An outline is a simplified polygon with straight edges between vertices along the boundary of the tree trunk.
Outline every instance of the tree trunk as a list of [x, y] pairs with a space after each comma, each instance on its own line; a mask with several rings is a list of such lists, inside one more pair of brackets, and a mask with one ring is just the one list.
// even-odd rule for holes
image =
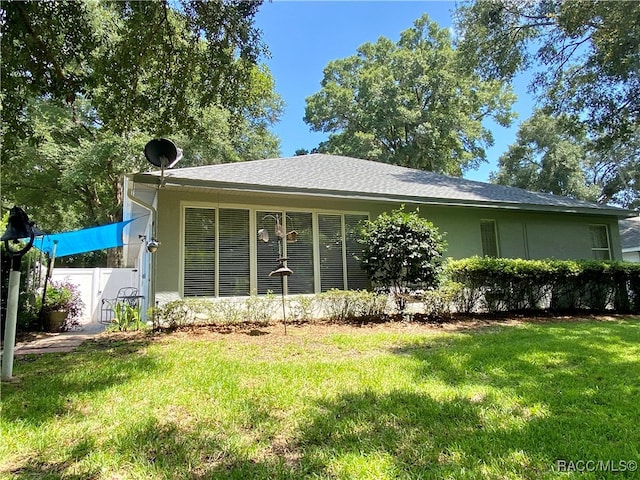
[[123, 257], [123, 247], [112, 248], [107, 250], [107, 268], [120, 268], [124, 266]]

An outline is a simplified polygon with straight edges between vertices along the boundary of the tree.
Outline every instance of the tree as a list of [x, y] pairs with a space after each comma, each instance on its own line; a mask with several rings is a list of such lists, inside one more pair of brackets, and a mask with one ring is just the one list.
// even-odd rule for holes
[[278, 140], [267, 129], [278, 118], [282, 107], [269, 71], [256, 63], [264, 49], [252, 23], [259, 1], [226, 0], [218, 2], [189, 1], [125, 2], [75, 0], [62, 2], [4, 2], [0, 5], [2, 36], [2, 165], [3, 203], [26, 205], [43, 230], [58, 231], [97, 225], [121, 220], [123, 174], [149, 168], [142, 154], [145, 142], [156, 136], [168, 136], [184, 149], [184, 158], [179, 167], [261, 158], [279, 154]]
[[590, 139], [600, 151], [609, 152], [636, 134], [640, 119], [640, 1], [575, 0], [571, 1], [517, 2], [509, 0], [497, 0], [492, 2], [479, 1], [468, 3], [457, 10], [456, 26], [459, 32], [459, 50], [484, 79], [512, 80], [517, 73], [533, 67], [539, 69], [531, 85], [544, 105], [555, 115], [568, 114], [582, 119]]
[[617, 140], [608, 151], [597, 151], [594, 156], [597, 160], [591, 169], [592, 181], [601, 188], [598, 200], [603, 203], [614, 203], [630, 209], [640, 210], [640, 126], [636, 126], [631, 135], [623, 140]]
[[236, 120], [246, 116], [256, 118], [269, 113], [260, 101], [265, 91], [257, 88], [255, 63], [265, 49], [252, 22], [261, 0], [229, 0], [210, 2], [194, 0], [143, 2], [70, 0], [62, 2], [32, 2], [2, 1], [0, 20], [2, 35], [3, 134], [23, 134], [29, 132], [24, 116], [27, 99], [45, 96], [57, 102], [71, 104], [78, 98], [89, 99], [102, 125], [117, 134], [139, 128], [160, 135], [170, 132], [176, 124], [188, 132], [197, 130], [200, 108], [215, 105], [228, 109]]
[[448, 30], [440, 28], [425, 15], [416, 21], [413, 27], [403, 32], [397, 44], [382, 36], [377, 42], [360, 45], [356, 55], [330, 62], [325, 69], [320, 91], [306, 99], [305, 120], [313, 130], [331, 133], [329, 139], [318, 147], [320, 151], [347, 155], [448, 174], [457, 175], [485, 160], [485, 148], [493, 143], [491, 132], [483, 126], [483, 121], [491, 117], [503, 125], [508, 125], [512, 118], [510, 108], [515, 96], [501, 81], [484, 81], [464, 66], [465, 61], [453, 47]]
[[490, 178], [494, 183], [603, 203], [614, 203], [627, 208], [633, 208], [640, 205], [640, 164], [636, 161], [640, 147], [640, 128], [635, 136], [606, 154], [596, 149], [588, 138], [584, 125], [578, 120], [565, 115], [552, 116], [542, 110], [536, 110], [531, 118], [522, 123], [517, 134], [517, 139], [499, 159], [499, 170]]
[[595, 185], [587, 180], [586, 172], [591, 166], [587, 151], [587, 140], [584, 130], [567, 116], [552, 117], [539, 110], [521, 125], [517, 134], [517, 140], [499, 159], [499, 172], [491, 178], [495, 183], [514, 186], [530, 190], [551, 193], [581, 199], [595, 201], [598, 193]]
[[[27, 106], [27, 116], [33, 132], [28, 138], [20, 140], [3, 163], [2, 175], [3, 197], [7, 202], [29, 206], [29, 215], [38, 220], [39, 226], [46, 231], [61, 231], [115, 222], [122, 220], [123, 174], [151, 169], [143, 154], [144, 146], [150, 138], [147, 132], [131, 131], [121, 135], [96, 127], [94, 113], [89, 102], [77, 102], [73, 114], [69, 108], [43, 100], [34, 100]], [[193, 136], [176, 129], [171, 137], [184, 151], [184, 160], [178, 165], [183, 167], [236, 161], [273, 155], [277, 150], [276, 146], [246, 125], [244, 138], [234, 138], [230, 132], [228, 111], [214, 106], [203, 110], [200, 125], [201, 135]]]
[[420, 217], [417, 210], [413, 212], [404, 212], [404, 206], [390, 214], [385, 212], [374, 220], [366, 222], [362, 230], [362, 238], [363, 250], [360, 259], [363, 268], [373, 283], [389, 289], [394, 295], [399, 308], [402, 313], [406, 306], [406, 295], [413, 288], [434, 288], [438, 283], [443, 263], [446, 244], [438, 229], [430, 222]]

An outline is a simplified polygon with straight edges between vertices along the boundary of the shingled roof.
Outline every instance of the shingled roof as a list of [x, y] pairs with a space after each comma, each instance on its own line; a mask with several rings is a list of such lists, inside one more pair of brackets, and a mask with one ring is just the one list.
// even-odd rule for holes
[[636, 217], [628, 219], [619, 222], [622, 250], [627, 250], [640, 251], [640, 217]]
[[[451, 177], [420, 170], [349, 157], [321, 154], [310, 154], [301, 156], [260, 160], [166, 170], [164, 185], [239, 190], [306, 195], [400, 201], [409, 203], [463, 205], [519, 209], [607, 214], [625, 217], [632, 215], [629, 210], [549, 194], [530, 192], [522, 189]], [[159, 184], [159, 172], [136, 174], [134, 182]]]

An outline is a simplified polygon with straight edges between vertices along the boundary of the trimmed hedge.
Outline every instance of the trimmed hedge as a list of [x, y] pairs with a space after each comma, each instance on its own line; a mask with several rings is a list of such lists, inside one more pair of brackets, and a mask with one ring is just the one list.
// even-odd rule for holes
[[571, 312], [585, 310], [600, 312], [611, 311], [622, 313], [640, 313], [640, 264], [625, 262], [607, 262], [580, 260], [532, 260], [472, 257], [467, 259], [450, 261], [447, 265], [445, 273], [449, 280], [463, 285], [454, 301], [457, 312], [468, 313], [482, 311], [491, 312], [520, 312], [542, 310], [549, 310], [557, 312]]

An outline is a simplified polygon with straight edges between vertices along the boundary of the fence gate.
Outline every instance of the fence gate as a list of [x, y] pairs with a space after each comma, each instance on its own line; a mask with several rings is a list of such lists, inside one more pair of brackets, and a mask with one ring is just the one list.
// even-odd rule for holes
[[125, 287], [139, 287], [138, 269], [129, 268], [54, 268], [52, 276], [52, 281], [67, 281], [78, 286], [85, 307], [79, 322], [83, 324], [100, 322], [102, 298], [115, 298], [120, 288]]

